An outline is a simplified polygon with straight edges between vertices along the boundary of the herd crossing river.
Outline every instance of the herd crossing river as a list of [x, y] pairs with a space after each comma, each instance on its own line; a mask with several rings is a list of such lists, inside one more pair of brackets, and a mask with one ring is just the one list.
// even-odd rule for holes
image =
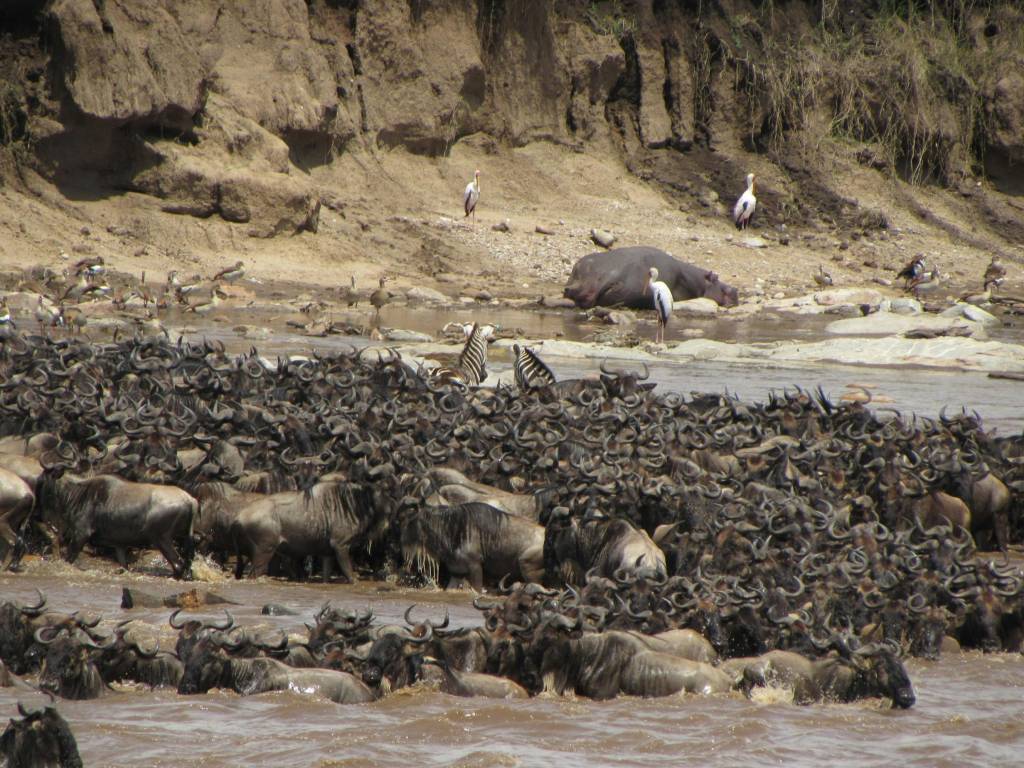
[[[24, 649], [4, 662], [28, 684], [53, 690], [86, 765], [392, 765], [413, 761], [441, 765], [677, 765], [681, 756], [703, 765], [840, 764], [954, 765], [1013, 762], [1022, 731], [1015, 725], [1021, 683], [1021, 573], [1017, 565], [1022, 447], [1015, 415], [996, 384], [989, 396], [1000, 430], [960, 412], [937, 415], [940, 385], [932, 408], [894, 376], [888, 384], [903, 415], [792, 387], [765, 398], [676, 394], [676, 390], [725, 388], [691, 384], [683, 370], [660, 365], [651, 376], [614, 367], [577, 379], [580, 364], [555, 365], [559, 384], [525, 389], [473, 390], [431, 378], [391, 353], [337, 351], [293, 362], [228, 354], [220, 345], [151, 341], [100, 345], [66, 342], [4, 347], [1, 406], [8, 434], [19, 434], [41, 463], [34, 508], [19, 527], [27, 549], [18, 572], [0, 574], [0, 600], [33, 626]], [[153, 689], [128, 677], [103, 680], [94, 697], [78, 698], [80, 679], [56, 668], [61, 643], [97, 664], [124, 638], [140, 654], [181, 649], [195, 619], [201, 651], [224, 661], [239, 653], [274, 671], [301, 652], [368, 692], [371, 704], [335, 704], [318, 687], [295, 683], [257, 695], [252, 680], [234, 690], [224, 675], [197, 690], [176, 681]], [[171, 485], [209, 505], [211, 484], [230, 485], [236, 502], [198, 509], [190, 535], [170, 525], [171, 557], [141, 527], [133, 541], [106, 532], [110, 491], [65, 489], [103, 472], [133, 483]], [[330, 486], [338, 488], [338, 510], [321, 510], [323, 543], [287, 530], [297, 518], [257, 496], [295, 493], [300, 510]], [[821, 689], [789, 676], [774, 649], [788, 649], [832, 671]], [[702, 643], [699, 661], [639, 644], [689, 631]], [[46, 699], [24, 687], [0, 688], [0, 699], [17, 721], [15, 703], [42, 708]], [[400, 638], [399, 672], [376, 658], [378, 641], [390, 634]], [[457, 697], [499, 679], [525, 698]], [[173, 554], [191, 558], [196, 584], [170, 579]], [[1007, 490], [1007, 505], [983, 504], [979, 482], [992, 494], [993, 480]], [[123, 588], [169, 602], [122, 607]], [[483, 637], [479, 659], [462, 658], [453, 643]], [[359, 581], [319, 580], [348, 559]], [[679, 688], [663, 691], [648, 673], [681, 674]], [[967, 497], [967, 518], [935, 499]], [[481, 579], [486, 595], [442, 586]], [[269, 575], [249, 576], [265, 548]], [[614, 681], [593, 670], [595, 662], [617, 668]], [[229, 577], [237, 554], [244, 556], [240, 581]], [[1008, 554], [979, 554], [975, 542]]]

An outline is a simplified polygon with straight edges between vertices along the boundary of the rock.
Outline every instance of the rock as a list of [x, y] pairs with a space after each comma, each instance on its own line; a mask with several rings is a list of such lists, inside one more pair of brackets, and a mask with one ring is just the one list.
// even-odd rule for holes
[[605, 313], [602, 319], [605, 324], [614, 325], [628, 325], [635, 324], [637, 319], [635, 315], [629, 312], [614, 310]]
[[773, 300], [780, 300], [785, 299], [785, 293], [780, 291], [773, 294], [772, 297]]
[[755, 236], [756, 237], [748, 237], [743, 239], [740, 244], [745, 247], [755, 249], [759, 249], [768, 247], [768, 243], [764, 238]]
[[534, 232], [548, 236], [551, 236], [556, 234], [555, 230], [549, 227], [542, 225], [537, 225]]
[[702, 316], [716, 315], [720, 309], [719, 305], [714, 300], [706, 298], [696, 298], [694, 299], [673, 302], [673, 313], [679, 313], [687, 315]]
[[616, 236], [604, 230], [596, 229], [591, 229], [590, 236], [594, 243], [605, 248], [611, 248], [617, 240]]
[[565, 297], [557, 296], [556, 297], [542, 296], [537, 303], [541, 306], [550, 308], [567, 309], [575, 308], [575, 302]]
[[489, 291], [485, 290], [479, 290], [474, 296], [475, 300], [481, 302], [489, 302], [493, 300], [493, 295]]
[[439, 291], [425, 286], [415, 286], [406, 291], [406, 299], [411, 302], [417, 302], [441, 304], [449, 303], [449, 298]]
[[270, 616], [294, 616], [299, 615], [299, 612], [288, 608], [280, 604], [274, 603], [267, 603], [261, 607], [261, 615]]
[[388, 341], [401, 342], [429, 342], [434, 340], [430, 334], [408, 330], [400, 329], [392, 329], [387, 331], [384, 335]]
[[826, 332], [838, 335], [870, 336], [881, 335], [901, 335], [913, 330], [921, 329], [929, 331], [946, 330], [956, 327], [972, 326], [972, 332], [980, 327], [960, 317], [905, 316], [889, 312], [877, 312], [863, 317], [839, 320], [826, 326]]
[[899, 314], [908, 315], [917, 315], [923, 313], [923, 308], [921, 304], [918, 300], [908, 297], [893, 298], [889, 303], [889, 311]]
[[873, 277], [871, 282], [881, 285], [885, 287], [890, 287], [893, 285], [893, 281], [887, 278], [877, 277]]
[[226, 604], [231, 605], [237, 605], [241, 603], [222, 597], [216, 593], [194, 589], [168, 596], [162, 597], [123, 586], [122, 590], [121, 609], [169, 607], [173, 608], [194, 609], [202, 606]]
[[263, 341], [270, 339], [273, 334], [270, 328], [264, 327], [250, 327], [245, 331], [244, 338], [248, 340]]
[[940, 313], [940, 317], [949, 318], [963, 318], [984, 325], [1000, 324], [999, 319], [990, 313], [971, 304], [963, 303], [957, 303]]
[[873, 308], [878, 306], [883, 299], [882, 294], [874, 289], [841, 288], [815, 292], [814, 297], [815, 302], [823, 306], [833, 306], [841, 304], [867, 305]]
[[492, 226], [492, 230], [496, 232], [500, 232], [507, 233], [511, 230], [510, 222], [507, 218], [497, 223]]
[[686, 328], [682, 330], [681, 335], [685, 338], [699, 338], [704, 336], [704, 330], [699, 328]]

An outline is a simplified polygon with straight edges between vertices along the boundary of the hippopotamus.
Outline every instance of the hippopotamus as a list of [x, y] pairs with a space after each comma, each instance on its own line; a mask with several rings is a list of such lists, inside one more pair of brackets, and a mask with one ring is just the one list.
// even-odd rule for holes
[[712, 299], [725, 308], [738, 304], [738, 294], [736, 289], [720, 281], [716, 273], [681, 261], [656, 248], [645, 246], [635, 246], [591, 253], [581, 258], [574, 267], [563, 294], [582, 308], [598, 306], [621, 306], [640, 309], [652, 307], [652, 298], [645, 290], [651, 266], [658, 269], [658, 279], [667, 284], [675, 301], [704, 297]]

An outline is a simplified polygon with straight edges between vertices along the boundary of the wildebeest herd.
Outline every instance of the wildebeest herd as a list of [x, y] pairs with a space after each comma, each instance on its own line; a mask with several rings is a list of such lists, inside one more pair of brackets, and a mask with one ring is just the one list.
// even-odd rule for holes
[[[490, 590], [473, 601], [482, 614], [481, 626], [454, 629], [438, 617], [392, 626], [325, 604], [303, 637], [268, 637], [234, 623], [169, 618], [179, 637], [173, 654], [139, 638], [130, 623], [102, 629], [95, 617], [49, 611], [41, 594], [36, 604], [0, 603], [0, 656], [12, 685], [27, 677], [56, 697], [93, 698], [118, 679], [175, 687], [184, 695], [224, 687], [245, 694], [287, 689], [312, 692], [339, 702], [365, 702], [425, 678], [452, 694], [508, 697], [567, 691], [586, 696], [707, 694], [779, 684], [793, 690], [796, 702], [884, 697], [900, 708], [914, 705], [915, 695], [901, 658], [908, 654], [932, 658], [955, 646], [1020, 653], [1024, 626], [1021, 572], [1003, 559], [978, 557], [976, 545], [1005, 550], [1021, 537], [1019, 513], [1024, 483], [1024, 436], [994, 437], [969, 413], [930, 419], [829, 401], [823, 393], [797, 389], [751, 404], [726, 395], [658, 393], [643, 374], [602, 368], [600, 377], [556, 382], [519, 374], [516, 388], [470, 388], [455, 379], [433, 377], [387, 349], [268, 361], [255, 352], [233, 357], [214, 344], [171, 343], [159, 337], [106, 344], [40, 339], [3, 346], [0, 363], [0, 534], [4, 565], [16, 567], [27, 550], [74, 560], [86, 546], [129, 565], [132, 550], [159, 549], [177, 577], [187, 578], [196, 551], [250, 575], [354, 579], [360, 574]], [[12, 722], [1, 743], [9, 751], [31, 723], [54, 722], [50, 707]]]

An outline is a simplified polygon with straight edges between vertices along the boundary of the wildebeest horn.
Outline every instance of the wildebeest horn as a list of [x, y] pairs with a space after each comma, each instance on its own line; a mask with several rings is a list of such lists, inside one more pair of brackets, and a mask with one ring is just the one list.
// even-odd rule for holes
[[418, 645], [425, 644], [433, 639], [434, 631], [433, 625], [429, 622], [425, 622], [425, 634], [421, 637], [417, 637], [409, 633], [403, 636], [403, 639], [408, 642]]
[[[43, 645], [47, 645], [53, 642], [61, 631], [65, 631], [64, 627], [44, 626], [37, 629], [33, 634], [35, 641]], [[53, 636], [48, 639], [44, 639], [44, 635], [50, 630], [54, 630]]]
[[224, 612], [226, 617], [223, 624], [219, 624], [215, 622], [206, 622], [206, 626], [215, 629], [225, 631], [234, 626], [235, 620], [228, 610], [225, 609]]
[[39, 599], [37, 605], [28, 605], [20, 607], [20, 612], [23, 614], [34, 617], [40, 615], [43, 611], [46, 604], [46, 598], [42, 593], [37, 586], [36, 591]]

